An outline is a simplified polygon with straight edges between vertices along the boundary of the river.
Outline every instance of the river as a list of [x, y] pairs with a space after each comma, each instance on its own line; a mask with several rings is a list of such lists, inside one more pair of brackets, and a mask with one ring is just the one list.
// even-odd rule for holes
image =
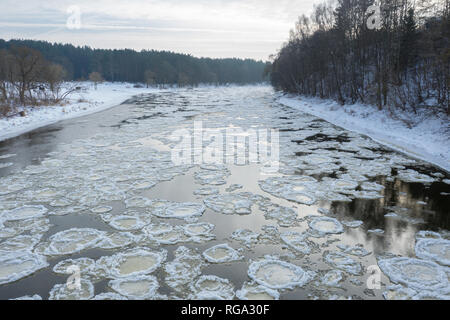
[[[106, 111], [44, 127], [0, 143], [0, 299], [27, 297], [50, 299], [221, 299], [244, 298], [317, 299], [373, 299], [415, 297], [426, 288], [430, 291], [421, 298], [447, 297], [450, 254], [449, 238], [450, 175], [433, 166], [390, 150], [361, 135], [347, 131], [322, 120], [278, 104], [272, 88], [264, 86], [245, 86], [170, 90], [138, 96]], [[236, 150], [221, 140], [232, 129], [236, 131]], [[205, 162], [213, 141], [204, 137], [216, 138], [215, 162]], [[263, 146], [268, 147], [267, 162], [249, 161], [257, 154], [261, 157]], [[65, 283], [74, 278], [75, 289]], [[183, 152], [174, 157], [174, 147]], [[250, 137], [257, 137], [257, 147]]]

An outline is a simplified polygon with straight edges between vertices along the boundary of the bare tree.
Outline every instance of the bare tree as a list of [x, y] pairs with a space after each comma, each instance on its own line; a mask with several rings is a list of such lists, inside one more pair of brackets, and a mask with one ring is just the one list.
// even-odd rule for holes
[[98, 72], [91, 72], [89, 76], [89, 80], [93, 82], [96, 90], [97, 90], [97, 86], [98, 84], [103, 82], [103, 79], [102, 75]]
[[[450, 21], [449, 16], [450, 0], [379, 0], [379, 14], [370, 15], [366, 9], [374, 4], [374, 0], [337, 0], [333, 6], [327, 3], [316, 6], [311, 17], [301, 16], [290, 34], [289, 42], [284, 45], [274, 61], [270, 70], [272, 83], [276, 88], [295, 93], [336, 99], [343, 103], [360, 101], [375, 104], [381, 109], [399, 105], [404, 111], [408, 107], [414, 112], [427, 105], [428, 101], [436, 101], [437, 108], [450, 114], [450, 52], [449, 48], [450, 34]], [[370, 28], [368, 22], [375, 16], [380, 19], [380, 27]]]
[[151, 85], [153, 85], [156, 81], [155, 82], [156, 76], [156, 75], [153, 71], [149, 70], [146, 70], [145, 73], [145, 80], [147, 87], [147, 88]]
[[63, 83], [67, 73], [66, 71], [61, 65], [52, 63], [48, 63], [45, 67], [44, 71], [43, 78], [48, 85], [51, 92], [55, 92], [56, 93], [60, 88], [62, 83]]
[[181, 87], [188, 86], [189, 84], [189, 78], [186, 74], [182, 73], [179, 73], [178, 78], [178, 79], [177, 83], [179, 87]]
[[10, 77], [10, 72], [11, 70], [10, 65], [8, 62], [9, 54], [6, 50], [2, 49], [4, 50], [0, 50], [0, 102], [4, 102], [8, 100], [8, 80]]
[[14, 62], [12, 77], [13, 75], [12, 84], [18, 89], [20, 103], [25, 104], [26, 100], [25, 94], [29, 91], [30, 95], [29, 98], [32, 99], [31, 91], [41, 76], [44, 64], [44, 59], [39, 51], [25, 47], [11, 47], [10, 53]]
[[40, 52], [26, 47], [12, 47], [8, 50], [0, 50], [0, 113], [3, 115], [9, 115], [18, 105], [27, 106], [32, 106], [54, 104], [59, 102], [76, 90], [75, 84], [72, 86], [63, 84], [67, 74], [64, 68], [60, 65], [48, 62], [43, 57]]
[[75, 91], [77, 86], [75, 84], [71, 85], [64, 85], [64, 81], [67, 76], [67, 72], [61, 65], [52, 63], [47, 63], [46, 67], [45, 67], [43, 76], [43, 80], [49, 90], [51, 95], [50, 99], [53, 103], [57, 103], [66, 98], [67, 96]]

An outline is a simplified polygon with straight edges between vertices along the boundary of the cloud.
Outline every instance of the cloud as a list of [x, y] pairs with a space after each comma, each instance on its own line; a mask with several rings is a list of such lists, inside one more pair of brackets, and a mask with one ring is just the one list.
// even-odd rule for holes
[[[0, 21], [0, 37], [9, 39], [14, 37], [39, 39], [51, 41], [66, 42], [82, 45], [86, 44], [94, 47], [119, 48], [128, 47], [136, 49], [152, 48], [170, 50], [204, 56], [210, 55], [217, 57], [231, 56], [264, 59], [277, 50], [285, 40], [298, 15], [309, 12], [319, 0], [136, 0], [121, 1], [117, 0], [25, 0], [19, 3], [11, 0], [1, 0], [0, 10], [5, 18]], [[82, 30], [76, 31], [63, 28], [68, 17], [67, 8], [72, 5], [80, 6], [82, 16]]]

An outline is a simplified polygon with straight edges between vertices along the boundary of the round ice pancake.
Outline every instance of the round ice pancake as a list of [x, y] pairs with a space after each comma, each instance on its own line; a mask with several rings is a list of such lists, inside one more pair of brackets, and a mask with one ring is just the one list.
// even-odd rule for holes
[[313, 273], [304, 271], [301, 267], [295, 265], [287, 262], [273, 259], [265, 259], [260, 261], [254, 262], [249, 266], [248, 273], [249, 277], [259, 284], [272, 289], [292, 289], [295, 287], [301, 287], [313, 279]]

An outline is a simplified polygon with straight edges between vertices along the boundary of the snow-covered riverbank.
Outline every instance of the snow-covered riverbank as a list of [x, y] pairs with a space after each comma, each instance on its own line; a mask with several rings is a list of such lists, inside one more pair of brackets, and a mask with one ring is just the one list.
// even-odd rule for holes
[[[393, 149], [434, 164], [450, 172], [450, 123], [448, 118], [430, 115], [426, 116], [411, 115], [403, 114], [393, 118], [387, 110], [380, 111], [374, 106], [357, 104], [342, 106], [333, 101], [306, 97], [284, 96], [279, 99], [279, 103], [316, 116], [343, 128], [366, 135], [376, 141]], [[401, 118], [413, 124], [410, 129], [405, 121], [400, 120]]]
[[66, 104], [61, 106], [45, 106], [30, 108], [24, 108], [26, 115], [24, 118], [18, 115], [10, 118], [0, 119], [0, 141], [17, 136], [26, 132], [51, 124], [61, 121], [101, 111], [117, 105], [131, 97], [139, 94], [157, 91], [159, 89], [149, 88], [134, 88], [133, 84], [125, 83], [107, 83], [99, 84], [96, 91], [92, 83], [84, 82], [78, 85], [84, 89], [70, 95]]

